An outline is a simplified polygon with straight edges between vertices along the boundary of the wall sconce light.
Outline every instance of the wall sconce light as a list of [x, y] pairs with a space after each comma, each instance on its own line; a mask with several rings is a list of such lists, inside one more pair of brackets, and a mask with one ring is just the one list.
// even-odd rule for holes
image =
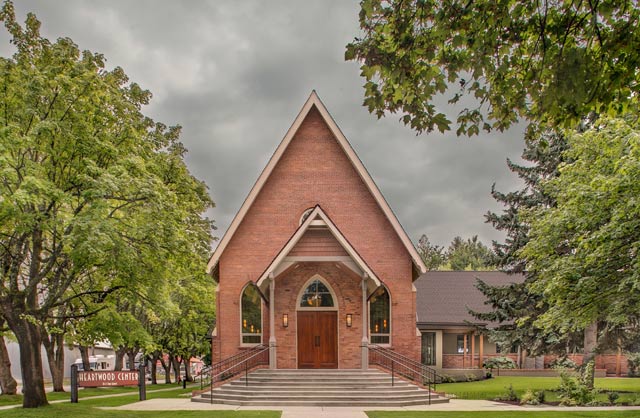
[[285, 328], [289, 327], [288, 326], [288, 314], [283, 314], [282, 321], [282, 326]]
[[352, 314], [347, 314], [346, 317], [346, 326], [348, 327], [352, 327]]

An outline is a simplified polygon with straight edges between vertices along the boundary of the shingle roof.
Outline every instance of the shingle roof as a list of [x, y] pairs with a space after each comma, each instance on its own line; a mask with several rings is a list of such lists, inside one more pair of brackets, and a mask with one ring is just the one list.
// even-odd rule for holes
[[421, 275], [414, 283], [417, 290], [416, 301], [417, 323], [422, 326], [429, 325], [464, 325], [468, 322], [479, 324], [486, 324], [469, 315], [468, 308], [481, 312], [488, 312], [492, 308], [484, 304], [485, 300], [484, 296], [475, 286], [478, 279], [494, 286], [504, 286], [514, 283], [524, 282], [524, 276], [520, 274], [509, 275], [505, 273], [496, 271], [431, 271]]

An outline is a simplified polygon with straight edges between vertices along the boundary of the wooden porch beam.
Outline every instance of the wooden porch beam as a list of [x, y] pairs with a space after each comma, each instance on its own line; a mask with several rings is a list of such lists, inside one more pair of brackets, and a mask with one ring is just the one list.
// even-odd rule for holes
[[465, 368], [465, 364], [467, 352], [467, 335], [466, 332], [463, 336], [463, 357], [462, 366], [463, 370]]
[[482, 369], [483, 363], [484, 339], [484, 335], [481, 333], [479, 336], [479, 355], [478, 368], [481, 369]]
[[471, 332], [471, 353], [470, 364], [470, 368], [474, 368], [475, 347], [475, 332]]

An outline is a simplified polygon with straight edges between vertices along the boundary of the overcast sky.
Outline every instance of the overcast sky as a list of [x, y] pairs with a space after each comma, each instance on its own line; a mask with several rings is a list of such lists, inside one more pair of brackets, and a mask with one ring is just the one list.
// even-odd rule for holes
[[[143, 111], [155, 120], [183, 126], [182, 141], [189, 151], [187, 163], [192, 173], [207, 184], [216, 206], [210, 214], [217, 226], [216, 236], [221, 237], [260, 173], [310, 93], [315, 89], [373, 177], [410, 237], [415, 241], [425, 232], [434, 243], [446, 246], [456, 234], [466, 238], [477, 234], [486, 243], [503, 237], [484, 221], [484, 212], [500, 208], [490, 196], [491, 185], [495, 182], [499, 190], [512, 190], [520, 184], [506, 166], [506, 157], [518, 161], [523, 148], [522, 129], [518, 127], [506, 133], [459, 139], [454, 133], [416, 135], [393, 114], [379, 121], [362, 107], [363, 91], [357, 63], [344, 61], [344, 46], [358, 35], [358, 3], [354, 1], [105, 1], [20, 1], [15, 4], [20, 21], [32, 10], [43, 23], [42, 33], [51, 39], [70, 37], [83, 49], [104, 53], [109, 67], [121, 66], [131, 79], [154, 94], [153, 102]], [[5, 30], [0, 34], [0, 50], [5, 57], [11, 51]], [[443, 107], [453, 121], [456, 110]]]

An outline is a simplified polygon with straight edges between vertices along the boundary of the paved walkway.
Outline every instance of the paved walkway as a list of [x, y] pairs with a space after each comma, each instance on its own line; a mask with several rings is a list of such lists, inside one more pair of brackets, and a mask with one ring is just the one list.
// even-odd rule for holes
[[493, 411], [497, 410], [508, 411], [552, 411], [556, 410], [565, 411], [585, 411], [592, 410], [596, 411], [615, 410], [636, 410], [640, 411], [640, 407], [575, 407], [529, 406], [525, 407], [483, 400], [463, 400], [453, 399], [448, 403], [430, 405], [395, 408], [373, 407], [369, 408], [355, 407], [261, 407], [244, 407], [240, 406], [211, 404], [196, 402], [191, 402], [189, 398], [183, 399], [154, 399], [116, 407], [102, 407], [101, 409], [149, 411], [192, 410], [282, 410], [282, 418], [366, 418], [365, 410], [408, 411]]

